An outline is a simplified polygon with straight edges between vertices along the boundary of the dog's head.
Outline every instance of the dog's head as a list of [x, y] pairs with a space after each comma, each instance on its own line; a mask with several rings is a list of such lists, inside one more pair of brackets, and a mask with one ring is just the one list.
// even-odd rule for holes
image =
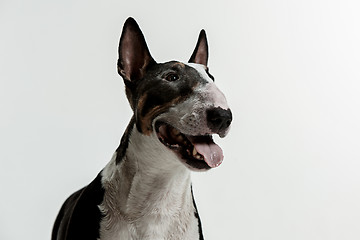
[[222, 92], [215, 86], [213, 77], [209, 72], [207, 65], [208, 57], [208, 46], [205, 31], [201, 31], [194, 51], [188, 63], [173, 61], [158, 64], [152, 57], [146, 44], [143, 34], [134, 19], [128, 18], [124, 25], [119, 46], [118, 72], [123, 77], [126, 88], [126, 94], [134, 114], [137, 130], [144, 135], [155, 135], [160, 142], [176, 154], [187, 167], [194, 170], [204, 170], [219, 166], [222, 162], [223, 156], [221, 148], [212, 141], [212, 134], [218, 134], [221, 138], [227, 134], [232, 120], [232, 114]]

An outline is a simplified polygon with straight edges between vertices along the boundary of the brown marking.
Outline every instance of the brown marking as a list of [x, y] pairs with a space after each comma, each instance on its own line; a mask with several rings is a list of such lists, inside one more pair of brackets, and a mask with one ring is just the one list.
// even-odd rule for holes
[[137, 108], [137, 118], [141, 117], [140, 115], [141, 111], [143, 108], [146, 102], [148, 94], [147, 93], [143, 93], [145, 94], [138, 99]]
[[173, 68], [174, 67], [178, 65], [182, 68], [185, 68], [185, 64], [180, 62], [177, 62], [173, 64]]
[[134, 105], [133, 101], [132, 94], [131, 90], [127, 87], [126, 86], [125, 90], [127, 98], [132, 109], [134, 112]]
[[[172, 106], [177, 104], [178, 103], [182, 100], [183, 96], [180, 96], [163, 105], [156, 106], [143, 117], [141, 117], [140, 121], [140, 126], [143, 134], [147, 135], [149, 136], [153, 130], [152, 126], [152, 122], [155, 117], [162, 113], [166, 112], [166, 110]], [[140, 112], [139, 109], [141, 110], [139, 107], [138, 112]], [[140, 115], [139, 113], [138, 116]]]

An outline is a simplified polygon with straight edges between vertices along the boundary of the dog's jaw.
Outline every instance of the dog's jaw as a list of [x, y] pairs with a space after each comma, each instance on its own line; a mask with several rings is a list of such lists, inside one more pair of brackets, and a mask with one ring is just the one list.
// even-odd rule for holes
[[175, 153], [180, 161], [188, 168], [195, 171], [203, 171], [208, 170], [211, 168], [217, 167], [222, 163], [223, 157], [222, 149], [216, 144], [214, 142], [211, 135], [196, 136], [186, 135], [182, 133], [177, 129], [173, 127], [166, 123], [161, 122], [157, 122], [155, 127], [159, 141], [171, 151]]

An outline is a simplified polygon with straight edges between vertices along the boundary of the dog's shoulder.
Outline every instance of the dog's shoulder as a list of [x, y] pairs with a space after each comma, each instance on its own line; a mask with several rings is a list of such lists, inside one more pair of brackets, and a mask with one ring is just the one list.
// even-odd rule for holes
[[98, 206], [103, 201], [104, 191], [101, 182], [101, 172], [90, 184], [74, 193], [65, 201], [59, 213], [54, 225], [52, 236], [52, 240], [62, 239], [66, 240], [81, 239], [95, 240], [99, 238], [100, 223], [102, 216]]

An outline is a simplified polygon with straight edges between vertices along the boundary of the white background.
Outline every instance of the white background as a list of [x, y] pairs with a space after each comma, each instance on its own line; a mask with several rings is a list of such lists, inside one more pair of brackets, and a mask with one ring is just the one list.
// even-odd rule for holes
[[123, 23], [128, 16], [133, 16], [142, 28], [153, 57], [160, 62], [176, 59], [186, 61], [192, 53], [200, 30], [206, 28], [210, 47], [209, 65], [218, 85], [226, 95], [234, 115], [232, 129], [227, 138], [217, 140], [224, 150], [225, 159], [221, 167], [206, 173], [193, 173], [194, 190], [206, 239], [285, 240], [345, 240], [360, 239], [360, 13], [359, 1], [308, 0], [186, 1], [82, 1], [0, 0], [0, 158], [1, 164], [0, 239], [49, 239], [53, 222], [62, 203], [68, 195], [90, 182], [110, 159], [131, 116], [131, 112], [125, 97], [122, 79], [117, 75], [116, 66], [118, 42]]

